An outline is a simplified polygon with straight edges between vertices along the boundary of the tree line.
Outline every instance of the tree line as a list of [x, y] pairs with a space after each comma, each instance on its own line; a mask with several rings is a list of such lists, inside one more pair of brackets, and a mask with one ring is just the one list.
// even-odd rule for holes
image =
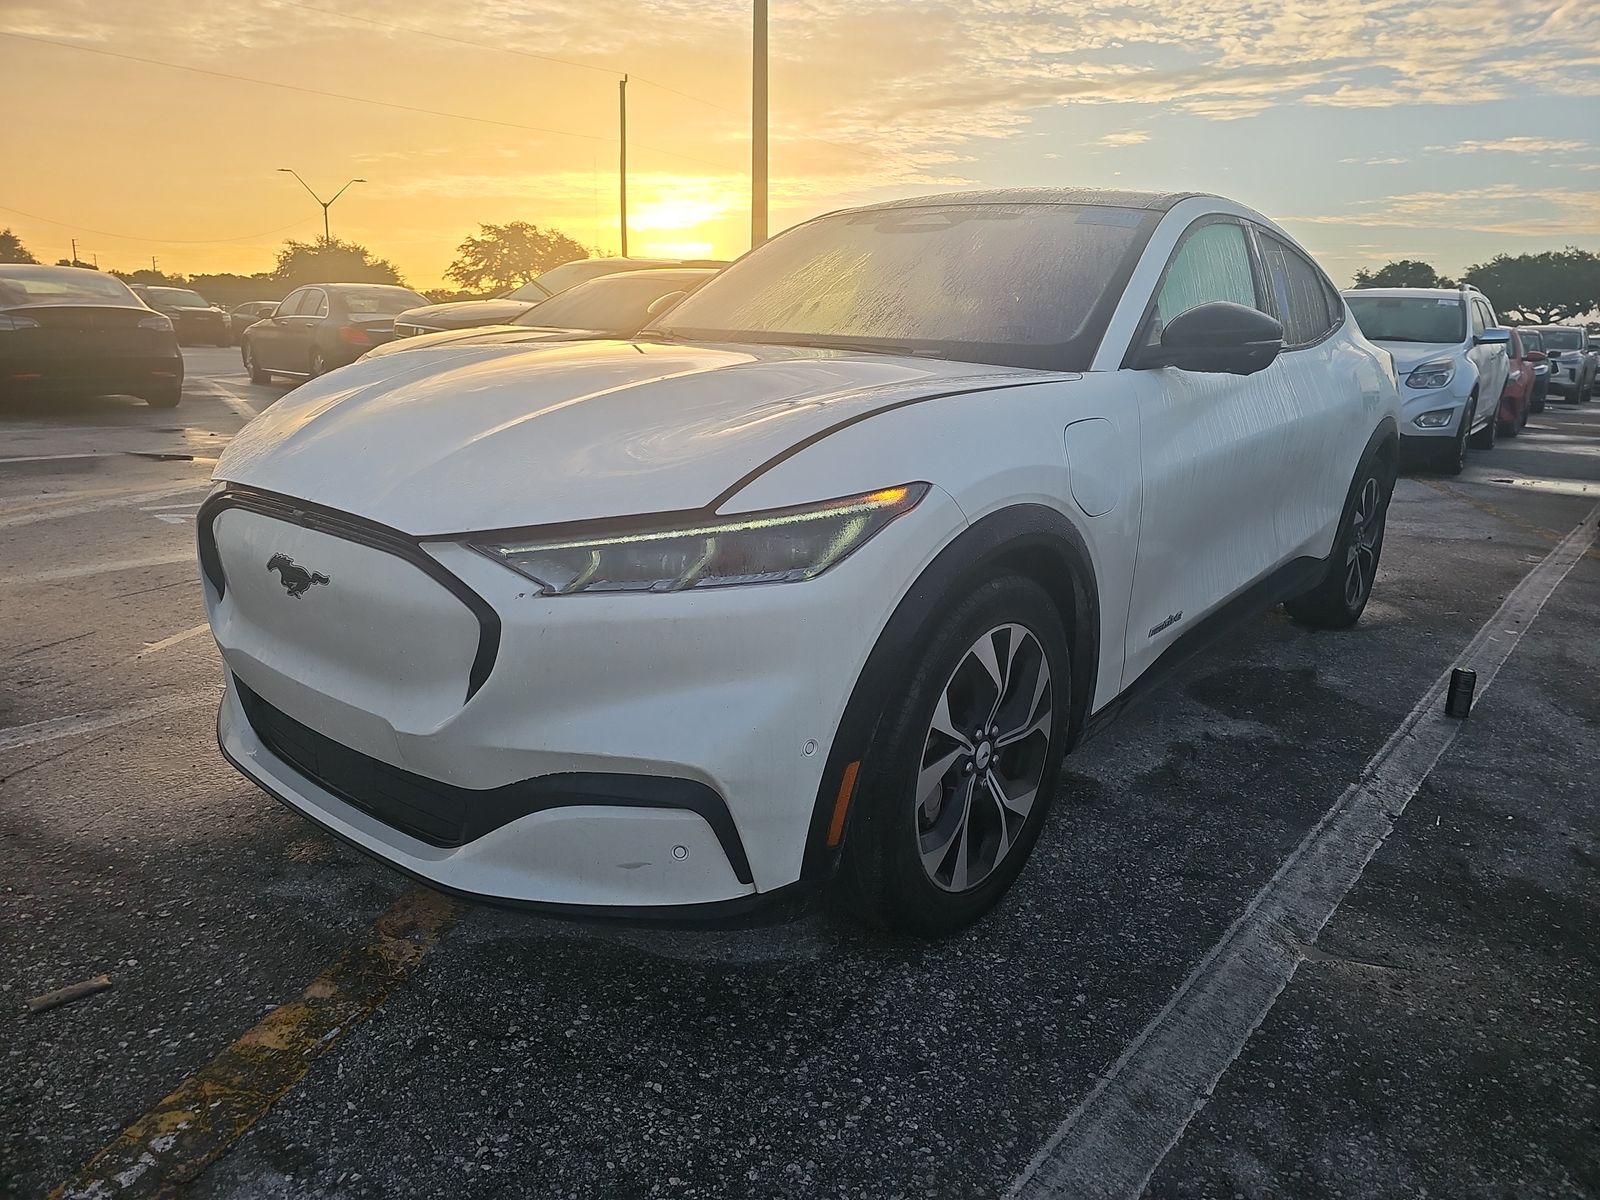
[[[1565, 250], [1516, 255], [1500, 254], [1485, 262], [1468, 267], [1459, 281], [1476, 287], [1489, 297], [1500, 314], [1520, 324], [1557, 324], [1600, 313], [1600, 255], [1568, 246]], [[1356, 288], [1395, 287], [1457, 287], [1459, 282], [1438, 273], [1432, 265], [1422, 260], [1404, 259], [1392, 261], [1373, 271], [1357, 271], [1353, 280]]]
[[[126, 271], [111, 269], [110, 273], [133, 285], [180, 286], [194, 289], [214, 303], [230, 306], [252, 300], [278, 300], [295, 288], [313, 283], [362, 282], [404, 285], [404, 281], [395, 265], [358, 243], [334, 238], [319, 238], [311, 242], [285, 241], [272, 269], [253, 274], [223, 273], [174, 274], [152, 269]], [[462, 290], [432, 293], [435, 300], [474, 298], [507, 291], [562, 263], [589, 257], [589, 250], [567, 234], [518, 220], [501, 225], [484, 224], [458, 246], [456, 257], [444, 274]], [[38, 263], [37, 259], [10, 229], [0, 230], [0, 263]], [[55, 265], [93, 267], [91, 263], [61, 259]]]

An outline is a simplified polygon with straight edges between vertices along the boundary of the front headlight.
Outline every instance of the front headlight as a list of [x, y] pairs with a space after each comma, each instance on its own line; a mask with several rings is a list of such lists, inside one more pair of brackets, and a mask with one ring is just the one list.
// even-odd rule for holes
[[1442, 359], [1423, 364], [1413, 369], [1406, 379], [1406, 386], [1416, 389], [1435, 389], [1447, 386], [1453, 379], [1455, 369], [1452, 360]]
[[694, 525], [589, 536], [517, 539], [469, 545], [541, 585], [541, 594], [672, 592], [688, 589], [802, 581], [816, 577], [855, 551], [898, 517], [911, 510], [929, 490], [929, 484], [918, 482], [797, 508], [710, 518]]

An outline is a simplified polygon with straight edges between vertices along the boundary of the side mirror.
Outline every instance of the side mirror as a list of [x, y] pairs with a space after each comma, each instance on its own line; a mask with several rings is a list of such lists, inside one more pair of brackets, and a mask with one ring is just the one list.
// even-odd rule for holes
[[685, 291], [680, 290], [660, 297], [651, 303], [647, 308], [646, 312], [648, 317], [655, 317], [673, 306], [689, 294]]
[[1547, 360], [1547, 356], [1544, 352], [1536, 350], [1526, 351], [1524, 356], [1528, 361], [1537, 362], [1543, 362]]
[[1510, 331], [1503, 327], [1491, 327], [1475, 337], [1475, 344], [1482, 345], [1507, 345], [1510, 340]]
[[1141, 350], [1134, 363], [1136, 369], [1170, 367], [1199, 372], [1250, 375], [1269, 367], [1282, 350], [1283, 328], [1276, 319], [1253, 308], [1231, 302], [1218, 301], [1202, 304], [1183, 312], [1165, 326], [1158, 345]]

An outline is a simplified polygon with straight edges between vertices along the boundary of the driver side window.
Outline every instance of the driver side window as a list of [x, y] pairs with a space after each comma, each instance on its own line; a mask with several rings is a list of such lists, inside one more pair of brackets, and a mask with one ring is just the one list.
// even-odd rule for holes
[[1149, 334], [1150, 344], [1158, 342], [1167, 323], [1183, 312], [1202, 304], [1215, 301], [1229, 301], [1251, 307], [1259, 307], [1245, 232], [1239, 224], [1214, 222], [1187, 231], [1172, 261], [1157, 296]]

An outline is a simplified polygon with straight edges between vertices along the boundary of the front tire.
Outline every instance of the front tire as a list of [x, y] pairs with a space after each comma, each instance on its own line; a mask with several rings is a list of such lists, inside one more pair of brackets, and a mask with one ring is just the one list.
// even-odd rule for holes
[[244, 341], [241, 352], [244, 365], [252, 384], [270, 384], [272, 380], [271, 373], [263, 369], [259, 363], [253, 345], [248, 341]]
[[1326, 575], [1315, 588], [1285, 603], [1285, 608], [1296, 622], [1315, 629], [1348, 629], [1357, 623], [1371, 594], [1382, 551], [1387, 512], [1395, 481], [1394, 472], [1383, 458], [1374, 454], [1362, 463], [1348, 497]]
[[1446, 476], [1459, 476], [1466, 466], [1469, 431], [1476, 411], [1476, 396], [1474, 396], [1463, 416], [1457, 433], [1445, 450], [1441, 452], [1437, 460], [1437, 469]]
[[144, 398], [149, 407], [159, 409], [169, 409], [177, 407], [181, 400], [181, 383], [167, 389], [147, 395]]
[[925, 637], [922, 651], [863, 763], [842, 863], [843, 882], [858, 913], [872, 923], [912, 935], [939, 936], [965, 927], [993, 906], [1013, 883], [1037, 839], [1055, 789], [1068, 728], [1070, 658], [1064, 625], [1055, 605], [1039, 585], [1024, 577], [1006, 574], [983, 583], [951, 606]]
[[1483, 429], [1471, 434], [1469, 440], [1471, 447], [1480, 450], [1492, 450], [1496, 444], [1499, 426], [1498, 413], [1498, 405], [1492, 414]]

